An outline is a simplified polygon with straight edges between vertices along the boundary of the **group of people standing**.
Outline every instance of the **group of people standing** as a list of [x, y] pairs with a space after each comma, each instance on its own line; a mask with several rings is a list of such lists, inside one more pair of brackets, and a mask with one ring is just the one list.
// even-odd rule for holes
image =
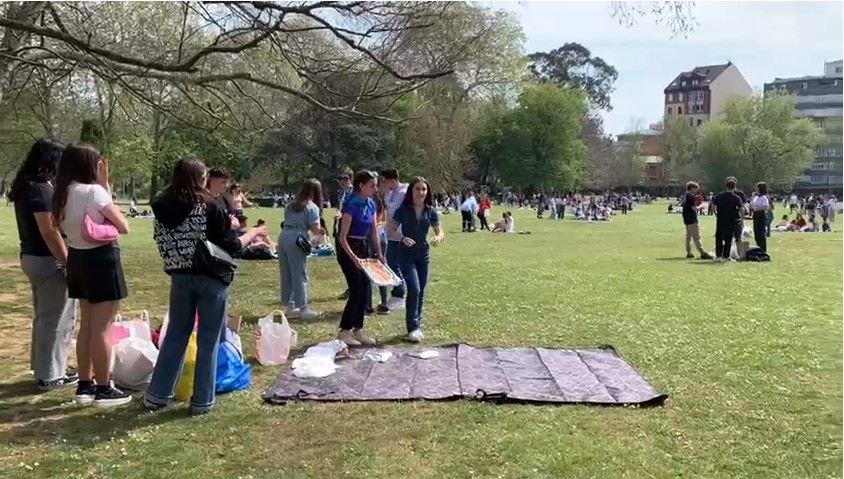
[[[129, 233], [129, 224], [111, 198], [107, 160], [90, 144], [65, 145], [49, 140], [36, 141], [13, 181], [9, 197], [14, 204], [20, 241], [21, 265], [32, 287], [34, 316], [32, 332], [31, 365], [37, 387], [44, 390], [76, 385], [75, 402], [102, 408], [130, 403], [132, 395], [114, 386], [110, 376], [111, 343], [109, 331], [121, 301], [129, 295], [123, 271], [118, 237]], [[265, 223], [249, 229], [239, 221], [247, 202], [239, 186], [230, 187], [230, 176], [223, 168], [208, 168], [199, 158], [176, 161], [169, 184], [151, 206], [155, 216], [153, 237], [170, 281], [168, 326], [143, 403], [150, 410], [171, 404], [190, 337], [196, 331], [197, 355], [190, 409], [195, 414], [207, 413], [214, 407], [216, 363], [219, 343], [225, 332], [229, 287], [235, 276], [234, 260], [248, 245], [268, 234]], [[349, 289], [337, 336], [349, 346], [374, 345], [378, 342], [364, 329], [365, 316], [371, 312], [371, 283], [363, 268], [365, 259], [375, 258], [389, 265], [403, 280], [392, 290], [391, 309], [406, 308], [407, 341], [422, 341], [423, 302], [430, 264], [429, 246], [439, 244], [444, 236], [428, 182], [421, 176], [400, 184], [397, 170], [391, 169], [379, 173], [345, 171], [337, 178], [343, 189], [336, 226], [337, 257]], [[309, 319], [319, 314], [309, 309], [307, 265], [310, 235], [325, 235], [321, 182], [309, 178], [286, 206], [278, 246], [282, 301], [290, 315]], [[77, 301], [80, 313], [76, 349], [78, 371], [68, 367], [68, 355], [76, 322]], [[429, 230], [435, 233], [429, 244]]]
[[770, 198], [767, 183], [758, 182], [749, 201], [746, 194], [737, 187], [738, 180], [734, 177], [728, 177], [725, 181], [725, 190], [711, 198], [710, 201], [716, 216], [715, 247], [715, 257], [706, 252], [701, 243], [698, 219], [700, 188], [696, 182], [691, 181], [686, 184], [686, 192], [682, 202], [682, 214], [685, 227], [685, 243], [687, 258], [694, 258], [691, 247], [693, 243], [701, 259], [714, 259], [718, 261], [730, 261], [730, 255], [733, 240], [739, 242], [743, 233], [745, 215], [748, 214], [752, 217], [754, 238], [757, 246], [767, 254], [767, 239], [770, 235], [770, 226], [773, 216], [773, 203]]

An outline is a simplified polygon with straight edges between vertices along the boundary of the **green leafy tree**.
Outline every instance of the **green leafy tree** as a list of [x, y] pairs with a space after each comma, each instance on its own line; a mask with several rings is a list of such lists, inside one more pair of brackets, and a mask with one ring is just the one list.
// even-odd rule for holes
[[705, 125], [702, 130], [699, 145], [701, 167], [710, 186], [720, 184], [727, 175], [734, 175], [747, 187], [758, 181], [766, 181], [775, 189], [787, 190], [798, 180], [813, 160], [813, 147], [819, 138], [820, 133], [810, 120], [796, 116], [794, 95], [772, 94], [763, 98], [758, 96], [739, 99], [727, 105], [723, 118]]
[[696, 152], [696, 143], [695, 132], [684, 116], [666, 116], [664, 125], [662, 139], [663, 162], [662, 175], [659, 181], [666, 194], [672, 185], [678, 182], [680, 177], [689, 177], [690, 172], [695, 171], [693, 165]]
[[526, 88], [521, 95], [517, 107], [491, 119], [484, 132], [474, 143], [474, 152], [478, 158], [489, 163], [491, 168], [504, 184], [527, 191], [574, 190], [585, 178], [585, 146], [579, 137], [581, 122], [586, 110], [586, 97], [580, 89], [566, 88], [545, 84]]
[[618, 76], [616, 69], [601, 58], [593, 55], [589, 49], [578, 43], [571, 42], [548, 52], [537, 52], [527, 56], [531, 63], [530, 70], [537, 79], [566, 87], [574, 87], [582, 89], [588, 97], [590, 108], [598, 110], [611, 110], [610, 94], [613, 90], [614, 83]]

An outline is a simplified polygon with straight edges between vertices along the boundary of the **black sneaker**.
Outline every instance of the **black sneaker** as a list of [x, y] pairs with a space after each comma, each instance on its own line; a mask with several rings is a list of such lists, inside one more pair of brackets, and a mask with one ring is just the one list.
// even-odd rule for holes
[[694, 257], [695, 256], [691, 253], [687, 253], [686, 258], [687, 259], [693, 259]]
[[130, 394], [114, 387], [115, 386], [106, 386], [105, 388], [101, 387], [97, 387], [96, 395], [93, 402], [94, 407], [103, 408], [108, 408], [128, 404], [132, 399]]
[[379, 304], [376, 309], [377, 313], [380, 315], [386, 315], [390, 313], [390, 310], [388, 306]]
[[95, 399], [97, 391], [95, 383], [92, 381], [79, 381], [74, 397], [74, 402], [79, 405], [86, 405], [92, 403]]
[[38, 389], [42, 391], [49, 391], [57, 389], [64, 387], [76, 385], [78, 382], [78, 375], [74, 374], [50, 380], [38, 380], [37, 385]]
[[365, 314], [368, 315], [370, 315], [374, 313], [374, 309], [372, 308], [368, 308], [365, 310]]
[[714, 259], [713, 256], [707, 253], [702, 253], [700, 257], [701, 260], [710, 260]]

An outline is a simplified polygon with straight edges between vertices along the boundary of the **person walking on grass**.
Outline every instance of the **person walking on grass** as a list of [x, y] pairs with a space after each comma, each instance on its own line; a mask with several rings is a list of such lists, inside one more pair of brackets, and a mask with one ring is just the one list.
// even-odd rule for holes
[[741, 215], [744, 205], [743, 199], [735, 193], [737, 181], [734, 177], [728, 177], [725, 182], [726, 190], [718, 194], [714, 200], [716, 208], [716, 260], [721, 261], [730, 261], [730, 254], [732, 243], [737, 228], [741, 221]]
[[714, 259], [703, 248], [701, 242], [698, 215], [698, 211], [695, 198], [699, 191], [699, 186], [695, 181], [691, 181], [686, 184], [686, 192], [683, 200], [682, 213], [683, 220], [686, 232], [685, 236], [686, 258], [690, 259], [694, 257], [691, 250], [691, 244], [693, 241], [701, 259]]
[[[385, 205], [385, 218], [389, 220], [404, 200], [408, 189], [408, 184], [399, 182], [399, 173], [397, 169], [393, 168], [382, 171], [380, 175], [382, 183], [383, 197]], [[402, 283], [392, 288], [391, 296], [386, 306], [391, 310], [399, 310], [405, 308], [405, 289], [398, 262], [398, 253], [400, 248], [400, 244], [388, 235], [388, 239], [386, 253], [387, 263], [390, 268], [402, 279]]]
[[143, 405], [148, 409], [155, 410], [169, 405], [172, 401], [188, 344], [195, 325], [197, 349], [193, 389], [189, 407], [193, 414], [206, 414], [214, 407], [218, 346], [225, 327], [228, 288], [234, 277], [234, 267], [226, 268], [219, 265], [212, 268], [197, 261], [197, 248], [205, 248], [204, 240], [233, 256], [258, 236], [267, 235], [266, 226], [252, 228], [239, 237], [233, 233], [229, 215], [212, 193], [205, 189], [207, 170], [202, 160], [179, 160], [174, 167], [170, 183], [152, 205], [155, 216], [153, 237], [163, 262], [164, 272], [170, 276], [169, 317], [167, 332], [162, 342], [150, 383], [144, 395]]
[[131, 401], [131, 395], [114, 387], [110, 379], [111, 345], [108, 333], [118, 311], [119, 301], [127, 297], [128, 293], [121, 262], [118, 243], [96, 241], [83, 233], [87, 221], [102, 225], [110, 222], [122, 236], [129, 233], [127, 221], [113, 202], [109, 187], [109, 173], [107, 163], [95, 148], [86, 144], [79, 143], [66, 146], [62, 154], [57, 175], [52, 211], [54, 221], [66, 235], [68, 247], [67, 270], [68, 296], [80, 302], [81, 318], [76, 350], [79, 373], [79, 381], [74, 399], [79, 405], [92, 403], [96, 407], [110, 407], [126, 404]]
[[767, 237], [768, 213], [771, 212], [772, 204], [768, 195], [768, 191], [767, 184], [763, 182], [759, 182], [756, 186], [756, 194], [752, 199], [750, 203], [750, 209], [752, 213], [753, 229], [755, 241], [758, 247], [767, 252]]
[[65, 268], [67, 261], [67, 248], [59, 230], [52, 219], [53, 185], [64, 146], [57, 142], [42, 138], [33, 144], [23, 164], [18, 171], [12, 183], [8, 198], [14, 205], [15, 215], [20, 243], [20, 267], [30, 283], [34, 314], [31, 333], [30, 362], [37, 388], [44, 391], [77, 384], [79, 375], [67, 366], [68, 359], [75, 322], [76, 301], [68, 298]]
[[406, 317], [407, 340], [414, 343], [422, 340], [423, 299], [429, 271], [430, 256], [427, 235], [430, 228], [434, 231], [433, 246], [442, 242], [444, 235], [436, 209], [432, 205], [430, 185], [423, 177], [416, 177], [411, 182], [404, 202], [393, 216], [389, 226], [390, 236], [399, 240], [402, 246], [399, 254], [401, 270], [406, 282], [407, 292]]
[[337, 255], [349, 289], [349, 295], [341, 317], [339, 339], [349, 346], [374, 346], [378, 342], [364, 330], [364, 320], [368, 294], [371, 298], [371, 283], [363, 269], [362, 261], [369, 256], [370, 246], [379, 260], [386, 264], [386, 259], [381, 250], [375, 218], [376, 214], [376, 206], [373, 198], [377, 191], [377, 174], [369, 171], [361, 171], [356, 174], [352, 183], [353, 193], [344, 203], [340, 223], [340, 231], [337, 238], [339, 244]]
[[305, 181], [295, 198], [285, 209], [283, 227], [278, 240], [278, 253], [280, 277], [281, 304], [287, 307], [287, 316], [292, 318], [299, 317], [305, 319], [317, 318], [321, 314], [312, 310], [308, 307], [308, 256], [299, 244], [300, 240], [310, 242], [309, 233], [316, 235], [325, 234], [324, 230], [320, 225], [322, 194], [321, 184], [317, 179], [312, 178]]

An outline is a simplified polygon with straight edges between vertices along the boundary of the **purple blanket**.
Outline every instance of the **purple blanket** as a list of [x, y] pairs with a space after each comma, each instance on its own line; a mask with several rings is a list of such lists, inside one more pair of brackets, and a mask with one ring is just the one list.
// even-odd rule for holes
[[[340, 367], [333, 375], [323, 378], [296, 378], [290, 368], [283, 371], [276, 383], [267, 390], [263, 397], [269, 403], [282, 404], [289, 400], [334, 401], [407, 400], [428, 400], [469, 399], [550, 403], [576, 403], [602, 405], [661, 405], [668, 396], [655, 390], [610, 346], [593, 349], [499, 348], [478, 348], [464, 344], [434, 347], [389, 347], [352, 350], [351, 357], [336, 362]], [[387, 362], [379, 363], [366, 358], [369, 351], [390, 351], [394, 354]], [[429, 349], [437, 350], [440, 356], [430, 359], [415, 358], [409, 354]]]

